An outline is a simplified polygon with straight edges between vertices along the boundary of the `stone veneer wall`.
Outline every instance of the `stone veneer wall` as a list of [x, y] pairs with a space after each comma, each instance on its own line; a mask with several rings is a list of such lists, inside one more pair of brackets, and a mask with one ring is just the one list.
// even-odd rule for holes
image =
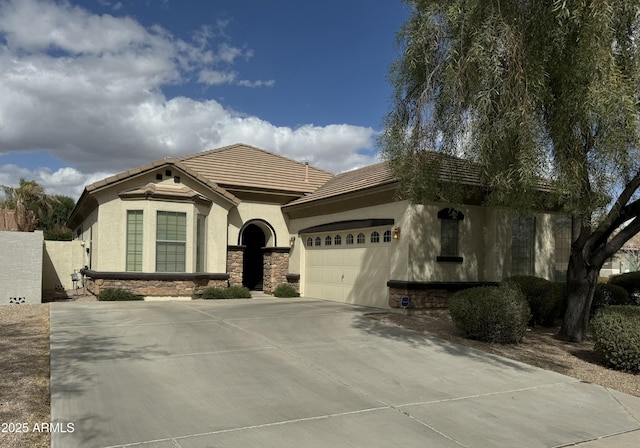
[[300, 274], [287, 274], [286, 277], [287, 283], [293, 286], [298, 293], [300, 292]]
[[243, 276], [243, 253], [246, 246], [228, 246], [227, 251], [227, 272], [229, 276], [229, 286], [242, 286]]
[[277, 285], [283, 283], [288, 283], [287, 278], [289, 263], [289, 257], [290, 247], [272, 247], [272, 248], [263, 248], [263, 261], [264, 265], [263, 284], [263, 291], [268, 294], [271, 294]]
[[172, 274], [141, 274], [136, 279], [134, 273], [102, 273], [91, 271], [85, 271], [84, 284], [88, 291], [97, 296], [104, 288], [117, 288], [126, 290], [141, 296], [173, 296], [180, 297], [201, 295], [204, 288], [211, 287], [228, 287], [228, 276], [224, 274], [174, 274], [172, 279]]
[[453, 282], [449, 283], [443, 282], [411, 282], [392, 280], [387, 283], [389, 290], [389, 306], [392, 308], [402, 308], [401, 301], [402, 297], [410, 297], [408, 309], [412, 310], [442, 308], [447, 308], [449, 299], [457, 291], [469, 288], [483, 286], [495, 286], [499, 283], [491, 282]]
[[446, 308], [448, 305], [448, 300], [454, 292], [443, 290], [416, 290], [405, 288], [389, 288], [389, 306], [392, 308], [402, 308], [401, 303], [401, 298], [405, 296], [410, 298], [408, 309], [419, 309], [442, 308]]

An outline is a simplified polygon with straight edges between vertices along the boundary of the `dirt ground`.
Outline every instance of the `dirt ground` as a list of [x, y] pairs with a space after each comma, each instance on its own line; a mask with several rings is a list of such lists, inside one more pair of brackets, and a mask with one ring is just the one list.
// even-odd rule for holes
[[[9, 305], [0, 307], [0, 426], [0, 446], [4, 448], [44, 448], [50, 446], [50, 436], [46, 431], [38, 432], [36, 424], [40, 427], [50, 421], [49, 360], [49, 303], [33, 305]], [[500, 345], [468, 340], [458, 334], [447, 311], [433, 311], [428, 314], [409, 316], [387, 313], [372, 314], [368, 317], [387, 325], [395, 325], [434, 336], [539, 367], [568, 375], [584, 381], [597, 384], [640, 397], [640, 375], [615, 371], [605, 367], [593, 352], [591, 343], [575, 344], [564, 342], [555, 338], [559, 328], [535, 328], [527, 333], [522, 343], [518, 345]], [[80, 296], [66, 300], [86, 302], [96, 301], [95, 296]], [[64, 300], [59, 296], [55, 300]]]
[[50, 422], [49, 369], [49, 304], [24, 305], [0, 305], [0, 443], [3, 448], [48, 448], [50, 444], [50, 435], [46, 432], [41, 432], [42, 423]]
[[406, 315], [386, 313], [374, 314], [368, 316], [385, 324], [398, 326], [434, 336], [545, 369], [561, 373], [589, 383], [594, 383], [640, 397], [640, 375], [616, 371], [606, 367], [593, 351], [593, 344], [589, 342], [578, 344], [566, 342], [555, 338], [559, 331], [559, 327], [553, 328], [536, 327], [527, 332], [522, 342], [516, 345], [506, 344], [493, 344], [470, 340], [463, 337], [458, 333], [447, 310], [439, 310], [419, 315]]

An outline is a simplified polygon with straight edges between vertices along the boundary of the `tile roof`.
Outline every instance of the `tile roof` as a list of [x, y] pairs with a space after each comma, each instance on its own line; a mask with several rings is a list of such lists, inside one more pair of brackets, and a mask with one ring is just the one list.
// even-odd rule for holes
[[[319, 200], [381, 186], [394, 184], [398, 181], [393, 175], [387, 162], [382, 162], [339, 174], [328, 181], [317, 190], [310, 194], [289, 203], [285, 207], [308, 203]], [[464, 160], [435, 153], [426, 153], [427, 158], [442, 157], [442, 162], [440, 168], [440, 178], [444, 181], [453, 181], [472, 186], [481, 186], [481, 172], [479, 167]]]
[[339, 174], [329, 180], [314, 192], [310, 194], [289, 203], [285, 207], [302, 204], [318, 200], [366, 189], [387, 184], [392, 184], [396, 182], [386, 162], [381, 162], [376, 164]]
[[[179, 163], [191, 170], [197, 172], [206, 179], [225, 187], [241, 187], [302, 193], [310, 193], [318, 188], [334, 176], [332, 173], [312, 167], [277, 154], [271, 153], [255, 147], [243, 144], [233, 145], [195, 154], [178, 159]], [[304, 180], [308, 169], [308, 181]]]

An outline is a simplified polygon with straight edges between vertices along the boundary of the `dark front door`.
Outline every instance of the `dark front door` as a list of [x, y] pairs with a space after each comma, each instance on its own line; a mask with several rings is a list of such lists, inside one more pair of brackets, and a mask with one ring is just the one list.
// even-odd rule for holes
[[263, 290], [263, 274], [264, 270], [262, 249], [265, 245], [265, 234], [258, 226], [251, 224], [243, 230], [242, 244], [246, 247], [243, 256], [243, 285], [252, 290]]

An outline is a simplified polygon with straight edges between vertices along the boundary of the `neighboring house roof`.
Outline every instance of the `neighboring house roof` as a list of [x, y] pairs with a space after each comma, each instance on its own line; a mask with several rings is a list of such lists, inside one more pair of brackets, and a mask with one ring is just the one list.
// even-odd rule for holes
[[622, 250], [627, 250], [636, 251], [640, 250], [640, 234], [636, 234], [630, 239], [622, 245]]
[[262, 190], [295, 192], [300, 193], [309, 193], [314, 191], [335, 175], [331, 173], [255, 147], [243, 144], [233, 145], [195, 154], [178, 159], [182, 165], [200, 174], [206, 179], [226, 188], [237, 187], [257, 188]]

